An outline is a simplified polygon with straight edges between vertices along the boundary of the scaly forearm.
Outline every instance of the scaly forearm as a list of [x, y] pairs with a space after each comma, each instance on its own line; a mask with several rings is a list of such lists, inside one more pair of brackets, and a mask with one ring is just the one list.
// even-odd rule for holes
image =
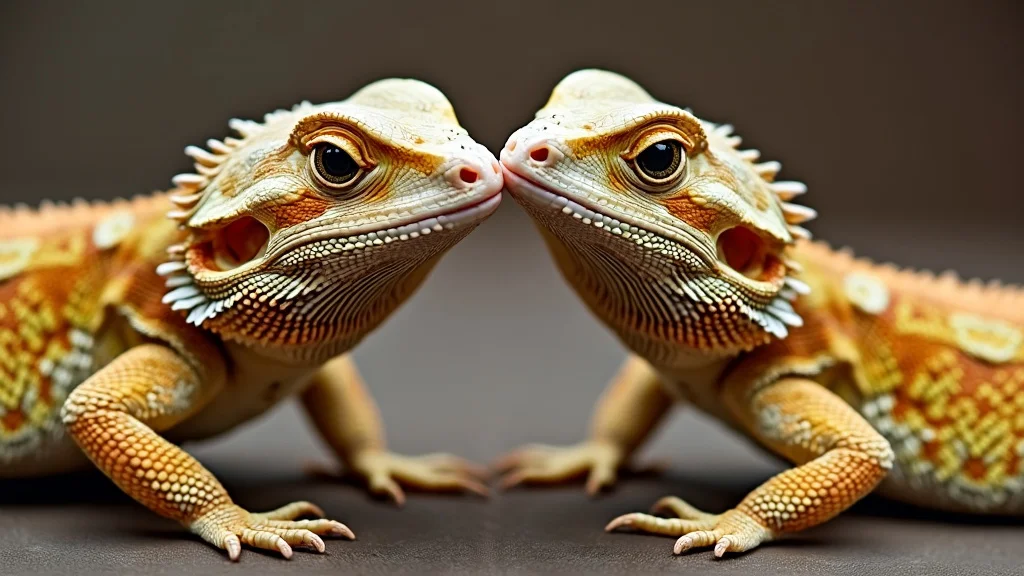
[[218, 383], [203, 380], [192, 366], [168, 348], [156, 345], [144, 345], [129, 350], [72, 392], [64, 406], [63, 419], [67, 430], [90, 459], [126, 493], [153, 511], [186, 524], [210, 510], [231, 503], [226, 491], [212, 474], [186, 452], [159, 436], [158, 431], [169, 428], [195, 411]]
[[349, 355], [344, 355], [330, 361], [322, 367], [302, 396], [303, 403], [311, 420], [325, 441], [345, 464], [351, 466], [354, 457], [365, 451], [383, 451], [386, 445], [379, 410], [366, 388], [361, 376]]
[[632, 354], [624, 363], [615, 378], [603, 394], [596, 407], [591, 424], [591, 440], [597, 443], [608, 444], [622, 451], [623, 460], [627, 459], [646, 439], [668, 412], [674, 401], [660, 382], [656, 374], [647, 362]]

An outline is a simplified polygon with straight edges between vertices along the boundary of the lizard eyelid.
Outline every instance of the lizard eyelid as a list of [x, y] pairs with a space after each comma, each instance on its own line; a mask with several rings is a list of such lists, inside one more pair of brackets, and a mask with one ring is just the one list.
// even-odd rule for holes
[[651, 193], [664, 192], [679, 181], [686, 173], [689, 142], [684, 135], [669, 127], [660, 127], [656, 129], [647, 131], [631, 146], [621, 156], [629, 165], [645, 191]]
[[370, 159], [365, 148], [357, 138], [343, 131], [336, 131], [332, 131], [314, 135], [307, 140], [304, 140], [305, 153], [312, 155], [313, 151], [320, 145], [328, 144], [336, 147], [347, 153], [352, 159], [362, 170], [367, 171], [373, 168], [377, 164]]
[[356, 182], [364, 171], [347, 152], [341, 148], [329, 143], [322, 143], [315, 146], [311, 155], [311, 161], [316, 177], [325, 185], [332, 188], [347, 188]]

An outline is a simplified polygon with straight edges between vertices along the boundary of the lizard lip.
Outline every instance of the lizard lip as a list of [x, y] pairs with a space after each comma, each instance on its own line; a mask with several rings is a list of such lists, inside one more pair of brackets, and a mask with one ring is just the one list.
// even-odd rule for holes
[[318, 227], [310, 230], [273, 249], [265, 258], [265, 262], [269, 263], [302, 246], [324, 240], [347, 238], [353, 243], [371, 241], [378, 239], [385, 242], [452, 230], [471, 224], [478, 223], [492, 214], [500, 204], [502, 187], [485, 190], [483, 194], [452, 208], [427, 212], [426, 216], [421, 215], [386, 224], [383, 228], [380, 223], [355, 227], [341, 232], [330, 227]]
[[655, 223], [643, 221], [622, 213], [609, 214], [606, 207], [600, 207], [581, 198], [569, 197], [516, 172], [513, 167], [502, 160], [502, 168], [506, 185], [513, 197], [525, 197], [537, 202], [544, 203], [553, 210], [561, 210], [568, 206], [570, 210], [580, 210], [598, 215], [605, 219], [615, 219], [654, 235], [679, 243], [700, 259], [708, 268], [718, 268], [717, 254], [713, 256], [702, 245], [699, 240], [687, 236], [679, 232], [669, 230]]

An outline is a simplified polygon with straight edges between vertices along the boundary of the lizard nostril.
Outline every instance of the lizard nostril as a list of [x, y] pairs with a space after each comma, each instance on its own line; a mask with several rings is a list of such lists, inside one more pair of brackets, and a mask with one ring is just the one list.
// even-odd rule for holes
[[549, 150], [546, 145], [542, 145], [530, 151], [529, 155], [531, 159], [536, 162], [541, 163], [546, 162], [549, 156]]
[[474, 183], [479, 178], [479, 174], [476, 171], [469, 168], [462, 168], [459, 173], [459, 176], [462, 181], [468, 184]]

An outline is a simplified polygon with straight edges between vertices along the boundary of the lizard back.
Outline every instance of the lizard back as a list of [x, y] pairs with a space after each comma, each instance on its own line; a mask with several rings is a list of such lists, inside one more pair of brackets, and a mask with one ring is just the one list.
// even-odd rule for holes
[[[69, 392], [126, 347], [126, 340], [133, 336], [106, 321], [105, 308], [112, 291], [123, 290], [140, 265], [155, 267], [167, 244], [165, 231], [173, 235], [173, 223], [163, 223], [168, 201], [163, 194], [105, 203], [46, 204], [38, 209], [23, 208], [0, 209], [0, 476], [25, 473], [13, 463], [28, 458], [39, 462], [48, 449], [59, 449], [62, 432], [59, 411]], [[157, 259], [137, 257], [149, 252]]]
[[1012, 286], [961, 281], [950, 273], [938, 276], [869, 262], [818, 243], [800, 242], [794, 254], [805, 270], [802, 277], [811, 287], [811, 293], [795, 304], [806, 325], [793, 330], [789, 337], [752, 352], [739, 368], [742, 373], [774, 374], [781, 370], [821, 371], [820, 381], [842, 396], [890, 441], [897, 461], [882, 489], [899, 499], [960, 511], [1018, 513], [1024, 509], [1024, 291]]

